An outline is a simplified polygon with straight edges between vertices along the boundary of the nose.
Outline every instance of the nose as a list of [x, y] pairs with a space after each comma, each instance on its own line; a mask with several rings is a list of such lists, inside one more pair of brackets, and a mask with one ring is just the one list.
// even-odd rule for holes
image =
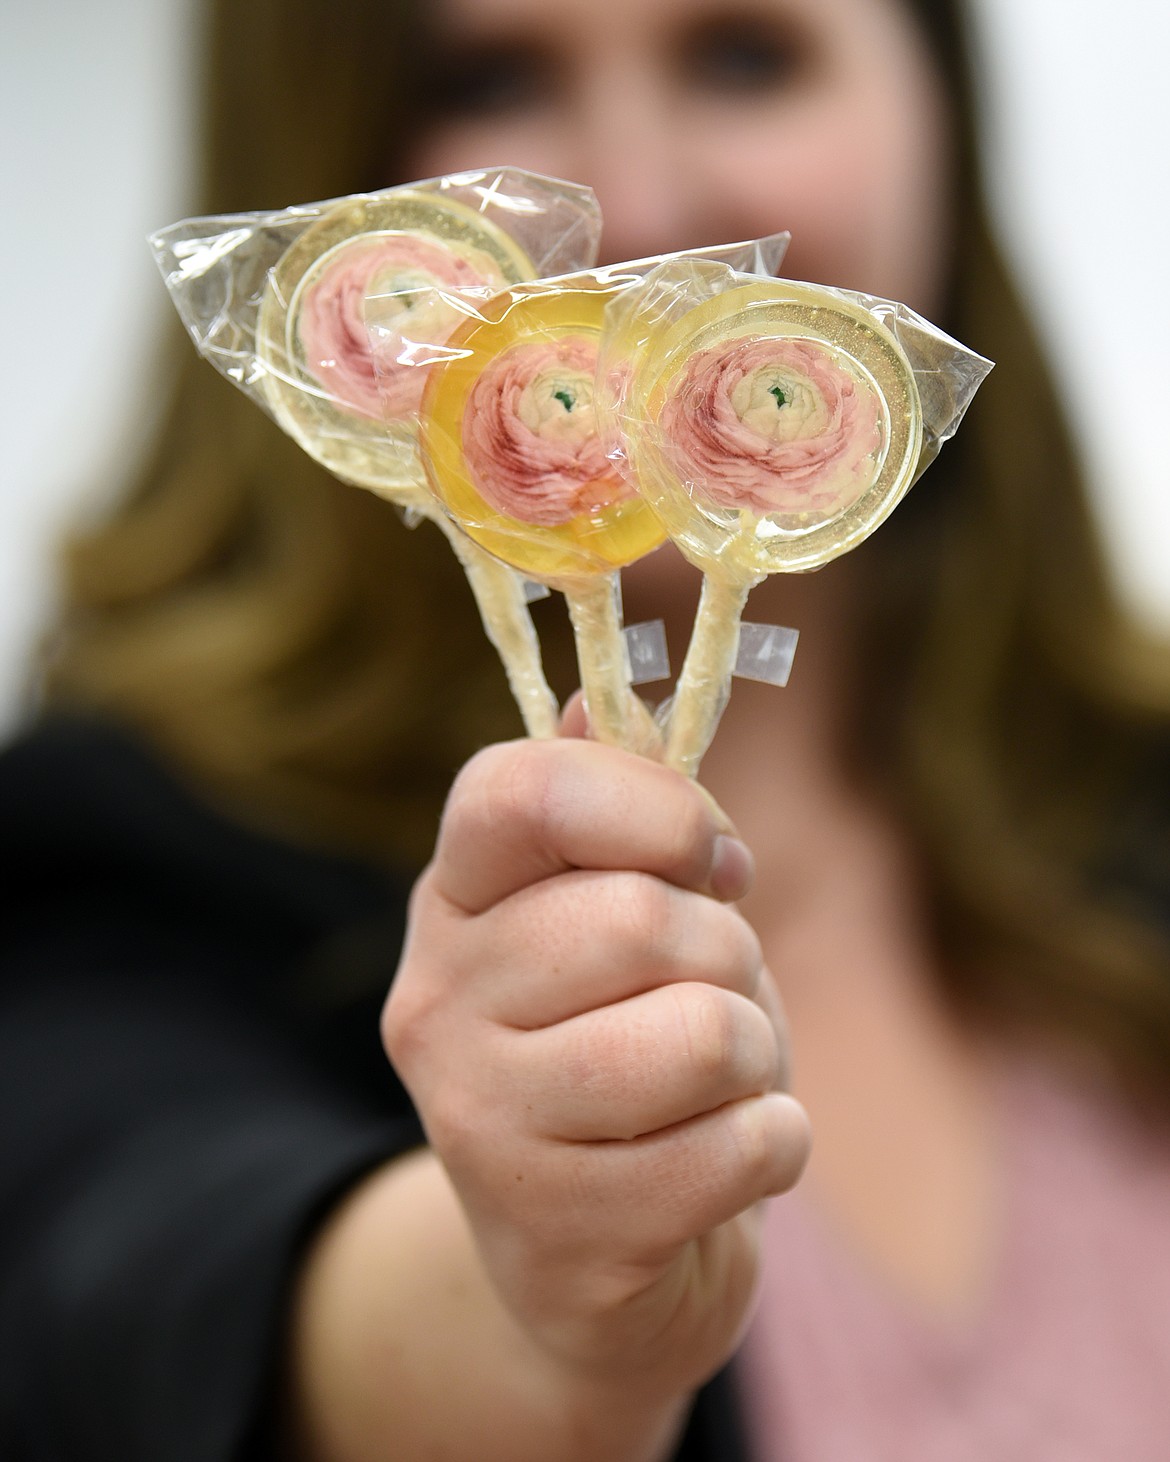
[[600, 201], [604, 223], [601, 262], [606, 263], [667, 252], [713, 241], [705, 235], [705, 190], [688, 165], [685, 142], [669, 96], [660, 88], [648, 85], [644, 71], [635, 77], [632, 68], [615, 67], [579, 96], [571, 128], [574, 176], [593, 187]]

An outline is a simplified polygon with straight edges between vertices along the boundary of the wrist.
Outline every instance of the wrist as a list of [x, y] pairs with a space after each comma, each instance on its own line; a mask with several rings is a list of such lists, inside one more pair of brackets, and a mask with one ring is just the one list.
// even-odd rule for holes
[[604, 1456], [614, 1462], [657, 1462], [669, 1456], [689, 1405], [689, 1394], [633, 1376], [589, 1368], [549, 1350], [510, 1314], [487, 1277], [457, 1197], [436, 1157], [420, 1151], [372, 1173], [339, 1204], [307, 1254], [294, 1303], [291, 1354], [292, 1424], [306, 1462], [363, 1462], [388, 1455], [424, 1455], [446, 1462], [541, 1462], [553, 1455], [561, 1462]]

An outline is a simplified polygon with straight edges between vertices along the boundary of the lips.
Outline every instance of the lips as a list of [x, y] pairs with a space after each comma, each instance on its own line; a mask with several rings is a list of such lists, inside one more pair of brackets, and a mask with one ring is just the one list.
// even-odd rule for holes
[[879, 470], [884, 435], [880, 397], [872, 383], [844, 368], [828, 345], [802, 337], [746, 337], [706, 349], [692, 357], [658, 417], [664, 452], [691, 495], [722, 508], [746, 509], [757, 514], [796, 514], [828, 518], [843, 512], [863, 494]]
[[504, 515], [532, 525], [555, 526], [633, 497], [633, 489], [608, 458], [598, 430], [594, 401], [597, 343], [582, 336], [566, 336], [558, 340], [514, 346], [495, 359], [482, 373], [469, 395], [463, 419], [463, 452], [474, 485], [488, 504]]
[[[418, 411], [428, 366], [410, 363], [415, 347], [442, 345], [465, 316], [439, 293], [442, 289], [503, 286], [503, 276], [488, 255], [469, 249], [461, 252], [441, 242], [417, 235], [393, 234], [355, 239], [337, 249], [303, 294], [295, 327], [305, 368], [343, 411], [373, 420], [406, 418]], [[376, 370], [367, 325], [367, 299], [376, 300], [380, 340]]]

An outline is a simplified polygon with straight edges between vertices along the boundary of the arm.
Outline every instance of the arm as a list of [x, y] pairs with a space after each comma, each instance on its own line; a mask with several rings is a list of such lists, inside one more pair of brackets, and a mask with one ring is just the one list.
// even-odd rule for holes
[[[5, 1131], [0, 1203], [0, 1456], [32, 1461], [116, 1457], [123, 1462], [215, 1462], [268, 1455], [261, 1442], [290, 1284], [309, 1232], [336, 1196], [395, 1151], [419, 1140], [414, 1122], [371, 1115], [340, 1097], [161, 950], [140, 969], [102, 970], [96, 953], [58, 951], [0, 1005], [0, 1103]], [[31, 955], [5, 948], [5, 968], [32, 968]]]
[[351, 947], [349, 931], [385, 929], [386, 959], [397, 949], [398, 892], [379, 872], [268, 840], [218, 817], [190, 795], [134, 739], [94, 721], [48, 722], [0, 757], [0, 1238], [0, 1457], [32, 1462], [114, 1457], [119, 1462], [224, 1462], [273, 1456], [267, 1428], [292, 1283], [306, 1244], [324, 1215], [362, 1175], [423, 1139], [406, 1097], [379, 1067], [374, 1002], [369, 1003], [370, 1082], [363, 1043], [305, 991], [301, 962]]
[[750, 862], [702, 791], [665, 768], [589, 742], [560, 741], [496, 747], [469, 764], [452, 793], [435, 859], [415, 890], [406, 950], [384, 1016], [385, 1043], [421, 1114], [434, 1152], [388, 1167], [362, 1185], [319, 1237], [303, 1273], [294, 1327], [292, 1374], [306, 1456], [313, 1462], [362, 1462], [366, 1458], [650, 1462], [668, 1455], [693, 1391], [731, 1354], [745, 1318], [756, 1267], [754, 1204], [794, 1183], [808, 1150], [804, 1112], [779, 1090], [786, 1068], [782, 1018], [753, 933], [727, 901], [746, 890]]

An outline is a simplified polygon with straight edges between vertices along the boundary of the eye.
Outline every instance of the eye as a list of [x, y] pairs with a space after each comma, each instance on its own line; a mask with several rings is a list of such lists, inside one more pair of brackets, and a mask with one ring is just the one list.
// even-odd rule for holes
[[520, 111], [538, 105], [551, 95], [553, 86], [549, 61], [538, 51], [518, 43], [487, 46], [447, 55], [431, 77], [429, 105], [438, 114], [451, 117], [486, 117]]
[[734, 95], [760, 93], [788, 84], [798, 76], [807, 58], [800, 39], [769, 16], [742, 15], [716, 17], [699, 24], [686, 36], [680, 49], [681, 66], [688, 79], [713, 92]]

